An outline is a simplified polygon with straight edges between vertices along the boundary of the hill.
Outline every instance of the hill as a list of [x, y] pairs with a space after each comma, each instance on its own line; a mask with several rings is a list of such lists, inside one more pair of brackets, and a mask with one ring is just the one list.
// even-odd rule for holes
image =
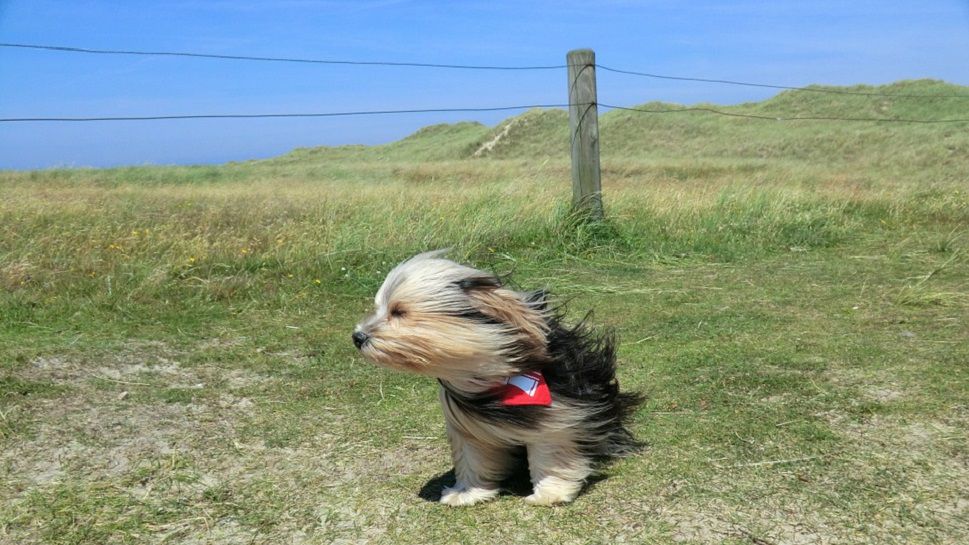
[[[600, 113], [601, 151], [604, 157], [629, 159], [692, 158], [731, 158], [861, 162], [872, 165], [899, 163], [929, 165], [969, 156], [969, 137], [962, 124], [924, 124], [813, 120], [781, 121], [724, 116], [706, 111], [679, 111], [686, 106], [652, 101], [636, 107], [653, 113], [614, 110]], [[510, 118], [492, 128], [469, 122], [429, 126], [397, 142], [376, 147], [312, 148], [296, 150], [280, 159], [290, 160], [332, 159], [348, 156], [421, 161], [481, 158], [511, 159], [568, 157], [568, 113], [558, 109], [535, 109]], [[860, 85], [843, 87], [813, 85], [808, 88], [837, 92], [829, 93], [790, 89], [764, 101], [728, 106], [709, 104], [692, 105], [733, 114], [747, 114], [780, 118], [809, 117], [915, 119], [920, 120], [969, 119], [969, 87], [928, 79], [898, 82], [879, 86]], [[898, 96], [867, 96], [861, 93]]]

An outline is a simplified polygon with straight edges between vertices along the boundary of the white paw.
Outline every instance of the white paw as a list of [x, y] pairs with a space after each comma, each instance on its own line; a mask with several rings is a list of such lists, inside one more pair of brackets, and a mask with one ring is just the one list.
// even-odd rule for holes
[[568, 503], [574, 500], [576, 494], [563, 495], [544, 492], [536, 492], [524, 498], [524, 501], [532, 505], [541, 506], [550, 506], [552, 505]]
[[532, 505], [537, 505], [546, 506], [558, 504], [568, 503], [575, 499], [582, 487], [582, 482], [575, 482], [553, 477], [547, 477], [542, 479], [535, 485], [533, 493], [525, 498], [526, 502]]
[[440, 499], [440, 503], [452, 506], [468, 506], [493, 499], [498, 495], [500, 489], [490, 489], [473, 487], [456, 486], [452, 488], [445, 488]]

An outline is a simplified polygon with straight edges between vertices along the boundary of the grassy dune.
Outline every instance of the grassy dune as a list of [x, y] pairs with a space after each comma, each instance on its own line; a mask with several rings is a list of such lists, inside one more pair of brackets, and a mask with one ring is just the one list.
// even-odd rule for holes
[[[561, 111], [532, 111], [492, 128], [473, 123], [430, 127], [389, 146], [300, 149], [273, 160], [215, 166], [0, 172], [0, 543], [563, 543], [964, 543], [969, 537], [969, 405], [969, 133], [967, 126], [756, 121], [692, 113], [651, 115], [611, 111], [601, 119], [606, 223], [589, 225], [570, 219], [567, 120]], [[642, 455], [615, 464], [571, 506], [529, 509], [514, 493], [470, 510], [433, 504], [450, 464], [433, 382], [373, 368], [355, 354], [348, 336], [390, 266], [419, 250], [452, 246], [452, 257], [508, 274], [523, 288], [546, 286], [578, 317], [591, 308], [595, 322], [618, 331], [621, 382], [650, 396], [632, 427], [650, 445]], [[723, 108], [731, 112], [965, 119], [968, 100], [894, 99], [788, 92], [764, 102]], [[969, 94], [967, 89], [930, 80], [848, 90], [924, 94]]]

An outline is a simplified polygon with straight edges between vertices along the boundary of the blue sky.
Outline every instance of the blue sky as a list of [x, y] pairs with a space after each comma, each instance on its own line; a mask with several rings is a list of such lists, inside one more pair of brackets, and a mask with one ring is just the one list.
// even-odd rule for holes
[[[787, 1], [551, 1], [515, 2], [502, 0], [451, 2], [393, 0], [330, 1], [326, 0], [214, 0], [98, 1], [0, 0], [0, 41], [110, 49], [190, 51], [219, 54], [442, 63], [521, 65], [562, 64], [568, 49], [591, 47], [602, 65], [663, 74], [752, 81], [784, 85], [878, 83], [929, 76], [969, 86], [969, 3], [965, 0], [924, 0], [920, 2], [817, 0]], [[0, 117], [157, 115], [172, 114], [295, 112], [421, 108], [480, 107], [566, 101], [565, 71], [499, 72], [280, 64], [195, 59], [104, 56], [0, 48]], [[389, 142], [428, 124], [469, 119], [495, 124], [510, 113], [464, 113], [313, 119], [164, 121], [69, 124], [0, 124], [0, 168], [211, 163], [269, 157], [302, 146]], [[632, 106], [649, 101], [734, 103], [765, 98], [774, 93], [763, 89], [635, 78], [599, 71], [599, 101]]]

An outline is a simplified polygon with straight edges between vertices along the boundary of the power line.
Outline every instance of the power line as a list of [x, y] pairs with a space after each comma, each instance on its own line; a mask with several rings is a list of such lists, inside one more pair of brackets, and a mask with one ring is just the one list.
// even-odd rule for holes
[[610, 72], [656, 79], [710, 83], [755, 87], [823, 93], [875, 97], [906, 98], [946, 98], [969, 99], [969, 94], [961, 95], [908, 94], [901, 94], [870, 92], [861, 92], [811, 87], [800, 87], [717, 79], [710, 79], [706, 78], [673, 76], [619, 69], [609, 67], [596, 63], [597, 68]]
[[[184, 120], [195, 119], [249, 119], [272, 118], [312, 118], [433, 113], [487, 112], [521, 110], [537, 108], [568, 108], [569, 104], [533, 104], [511, 106], [470, 108], [442, 108], [325, 112], [291, 113], [227, 114], [197, 114], [175, 115], [81, 117], [42, 117], [0, 118], [0, 123], [31, 122], [95, 122], [128, 121]], [[835, 121], [905, 123], [916, 124], [967, 123], [969, 119], [946, 119], [934, 120], [898, 118], [848, 117], [826, 116], [799, 116], [789, 117], [731, 112], [703, 107], [688, 107], [672, 109], [651, 109], [624, 107], [599, 102], [598, 105], [604, 108], [648, 114], [666, 114], [690, 112], [704, 112], [724, 116], [773, 121]]]
[[[180, 57], [251, 61], [336, 65], [382, 66], [477, 70], [508, 70], [513, 71], [536, 70], [551, 70], [567, 68], [568, 64], [525, 66], [480, 65], [409, 62], [385, 61], [357, 61], [351, 60], [229, 55], [188, 52], [124, 50], [84, 48], [35, 44], [9, 43], [0, 43], [0, 47], [109, 55], [158, 56]], [[803, 87], [700, 77], [674, 76], [615, 68], [596, 63], [598, 69], [610, 72], [656, 79], [708, 83], [832, 94], [892, 98], [914, 98], [969, 99], [969, 94], [950, 95], [938, 94], [904, 94], [852, 91], [815, 87]]]
[[475, 112], [487, 112], [532, 109], [533, 108], [567, 108], [569, 104], [534, 104], [511, 106], [471, 108], [446, 108], [357, 111], [298, 113], [225, 114], [199, 114], [177, 115], [91, 117], [42, 117], [0, 118], [0, 123], [27, 122], [81, 122], [136, 121], [176, 120], [199, 119], [247, 119], [270, 118], [310, 118], [379, 115], [430, 113]]
[[792, 117], [774, 116], [728, 112], [711, 108], [701, 107], [687, 107], [675, 109], [652, 109], [634, 108], [611, 105], [599, 102], [599, 106], [612, 109], [651, 114], [661, 114], [691, 112], [703, 112], [716, 114], [724, 116], [776, 121], [839, 121], [862, 122], [888, 122], [918, 124], [963, 123], [969, 122], [969, 119], [947, 119], [933, 120], [898, 118], [843, 117], [829, 116], [796, 116]]
[[411, 62], [379, 61], [360, 61], [325, 59], [274, 57], [239, 55], [230, 55], [184, 52], [96, 49], [46, 45], [11, 43], [0, 43], [0, 47], [43, 50], [66, 52], [111, 55], [183, 57], [251, 61], [338, 65], [388, 66], [476, 70], [549, 70], [567, 68], [567, 65], [526, 66], [501, 66], [427, 63]]

